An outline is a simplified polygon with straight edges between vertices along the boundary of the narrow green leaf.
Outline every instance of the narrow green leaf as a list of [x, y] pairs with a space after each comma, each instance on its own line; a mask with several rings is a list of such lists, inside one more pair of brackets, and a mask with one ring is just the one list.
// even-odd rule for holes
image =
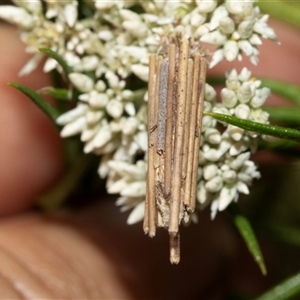
[[243, 119], [237, 118], [233, 116], [222, 114], [211, 112], [204, 112], [204, 114], [212, 117], [220, 121], [231, 124], [246, 130], [251, 131], [262, 134], [264, 134], [280, 138], [297, 141], [300, 141], [300, 131], [290, 128], [280, 127], [280, 126], [264, 124]]
[[284, 122], [296, 125], [300, 125], [300, 109], [297, 107], [272, 107], [268, 106], [270, 107], [264, 107], [264, 111], [265, 109], [270, 115], [270, 119], [276, 121]]
[[262, 86], [265, 86], [270, 88], [272, 92], [277, 94], [291, 101], [300, 106], [300, 89], [297, 85], [278, 80], [269, 79], [263, 78], [265, 79], [260, 79], [262, 82]]
[[47, 87], [40, 89], [38, 92], [45, 95], [49, 95], [58, 100], [65, 100], [63, 101], [71, 100], [72, 98], [72, 93], [70, 90], [57, 88], [50, 87]]
[[40, 108], [45, 112], [48, 117], [52, 120], [54, 124], [56, 124], [55, 122], [58, 117], [61, 113], [56, 109], [41, 96], [40, 94], [33, 90], [21, 84], [12, 82], [7, 84], [8, 85], [15, 88], [27, 96]]
[[264, 259], [259, 246], [257, 239], [250, 223], [246, 217], [242, 215], [237, 205], [235, 204], [231, 204], [228, 209], [229, 212], [233, 218], [234, 223], [236, 227], [246, 244], [255, 261], [258, 265], [263, 275], [267, 275], [266, 265], [265, 267]]
[[68, 65], [62, 56], [52, 50], [48, 48], [39, 48], [39, 51], [43, 53], [57, 61], [61, 66], [63, 69], [65, 74], [67, 75], [71, 73], [72, 72], [72, 68], [69, 66]]
[[300, 295], [300, 272], [299, 272], [290, 277], [274, 287], [256, 299], [257, 300], [287, 300]]

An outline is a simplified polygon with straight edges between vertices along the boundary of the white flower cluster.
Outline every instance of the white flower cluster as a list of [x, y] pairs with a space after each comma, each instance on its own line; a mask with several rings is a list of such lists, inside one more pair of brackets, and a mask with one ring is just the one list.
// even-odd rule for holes
[[[233, 201], [237, 201], [239, 193], [248, 194], [249, 192], [248, 186], [250, 186], [254, 178], [259, 178], [260, 174], [257, 169], [254, 163], [250, 160], [250, 152], [255, 152], [257, 145], [257, 134], [245, 131], [235, 126], [223, 124], [224, 128], [220, 128], [212, 117], [208, 116], [204, 116], [203, 120], [202, 137], [202, 145], [200, 151], [200, 160], [198, 192], [197, 197], [200, 203], [204, 205], [211, 203], [212, 218], [214, 218], [217, 211], [222, 211]], [[264, 112], [261, 107], [264, 103], [270, 94], [269, 88], [260, 88], [261, 81], [251, 78], [251, 72], [245, 68], [238, 74], [235, 68], [227, 74], [226, 87], [221, 90], [221, 103], [216, 103], [215, 98], [215, 94], [213, 88], [207, 85], [204, 106], [205, 111], [210, 111], [235, 116], [242, 119], [247, 119], [262, 123], [268, 123], [268, 113]]]
[[218, 46], [218, 48], [214, 53], [209, 67], [213, 67], [225, 58], [227, 61], [242, 60], [242, 52], [247, 56], [249, 56], [250, 60], [253, 64], [257, 65], [259, 51], [256, 46], [263, 44], [260, 37], [269, 39], [278, 42], [276, 35], [273, 29], [267, 25], [268, 15], [262, 15], [260, 12], [259, 7], [253, 7], [253, 3], [256, 0], [243, 0], [239, 1], [227, 0], [224, 4], [219, 6], [215, 9], [209, 22], [201, 26], [201, 41]]
[[[258, 7], [254, 7], [254, 1], [209, 0], [173, 1], [163, 0], [143, 1], [138, 0], [86, 1], [68, 0], [64, 1], [52, 0], [20, 1], [14, 0], [15, 6], [0, 6], [0, 18], [17, 25], [21, 30], [21, 38], [27, 46], [26, 51], [34, 55], [20, 72], [22, 76], [34, 70], [43, 57], [38, 48], [49, 48], [61, 55], [73, 71], [67, 77], [70, 91], [74, 89], [79, 93], [77, 106], [63, 114], [57, 119], [57, 123], [63, 126], [61, 137], [67, 137], [79, 134], [86, 153], [92, 152], [102, 156], [99, 171], [101, 177], [107, 177], [107, 188], [109, 193], [119, 193], [121, 196], [117, 202], [124, 210], [134, 208], [128, 219], [128, 223], [134, 223], [142, 218], [144, 209], [147, 144], [147, 101], [146, 88], [139, 90], [130, 88], [130, 82], [135, 76], [144, 81], [148, 80], [149, 53], [158, 53], [168, 37], [181, 33], [197, 45], [201, 42], [215, 45], [219, 48], [213, 53], [210, 68], [225, 59], [231, 61], [242, 58], [242, 52], [250, 57], [250, 61], [256, 65], [258, 52], [257, 45], [261, 44], [261, 37], [277, 41], [275, 33], [267, 24], [268, 15], [260, 15]], [[255, 151], [257, 136], [230, 125], [221, 131], [221, 125], [209, 116], [204, 116], [199, 172], [198, 198], [201, 205], [211, 203], [213, 218], [218, 210], [223, 210], [233, 201], [237, 201], [239, 193], [247, 193], [253, 178], [258, 178], [259, 174], [250, 158], [250, 151]], [[206, 85], [205, 110], [219, 112], [264, 123], [268, 121], [268, 116], [260, 108], [270, 93], [268, 89], [259, 88], [260, 82], [250, 78], [250, 72], [245, 69], [239, 74], [234, 70], [227, 74], [226, 86], [221, 93], [222, 103], [216, 103], [216, 93], [211, 86]], [[52, 58], [47, 58], [44, 67], [45, 73], [55, 69], [64, 76], [62, 67]], [[144, 159], [137, 161], [137, 154]]]

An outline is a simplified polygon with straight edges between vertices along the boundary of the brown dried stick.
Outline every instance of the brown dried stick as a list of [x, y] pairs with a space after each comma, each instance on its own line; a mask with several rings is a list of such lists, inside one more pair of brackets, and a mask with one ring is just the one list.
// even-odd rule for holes
[[[188, 159], [188, 153], [189, 139], [190, 135], [193, 135], [193, 133], [190, 129], [190, 118], [192, 101], [193, 89], [194, 62], [192, 58], [191, 57], [188, 61], [187, 80], [186, 101], [185, 116], [184, 137], [184, 142], [182, 156], [183, 154], [182, 171], [182, 181], [183, 183], [181, 191], [182, 195], [181, 194], [181, 199], [185, 199], [185, 183], [187, 175], [187, 171], [188, 165], [187, 167]], [[185, 202], [184, 200], [184, 204], [186, 204]]]
[[[156, 144], [157, 140], [157, 136], [158, 134], [157, 129], [158, 120], [159, 102], [159, 96], [161, 77], [161, 66], [163, 62], [163, 57], [161, 56], [159, 56], [157, 60], [156, 69], [156, 77], [155, 96], [153, 100], [154, 102], [154, 112], [152, 121], [154, 125], [155, 130], [153, 130], [153, 137], [155, 141]], [[154, 151], [154, 167], [155, 169], [159, 167], [160, 156], [159, 155], [157, 152], [158, 151]], [[156, 147], [154, 147], [155, 149], [156, 150]]]
[[203, 105], [204, 101], [205, 87], [206, 76], [207, 66], [207, 62], [205, 58], [201, 58], [200, 67], [200, 80], [199, 84], [201, 89], [200, 92], [198, 106], [197, 110], [196, 133], [195, 141], [194, 146], [194, 152], [193, 165], [192, 178], [190, 204], [190, 209], [192, 212], [195, 208], [196, 202], [196, 191], [198, 175], [199, 157], [199, 150], [200, 142], [202, 127]]
[[180, 261], [180, 235], [179, 233], [175, 235], [170, 235], [170, 262], [173, 264], [178, 264]]
[[173, 130], [172, 126], [173, 108], [174, 87], [175, 81], [175, 72], [176, 52], [176, 48], [175, 44], [171, 44], [169, 50], [168, 56], [169, 62], [168, 90], [167, 103], [167, 113], [165, 143], [165, 162], [164, 177], [165, 195], [170, 195], [171, 185], [172, 163], [172, 142]]
[[194, 147], [196, 127], [197, 109], [197, 105], [199, 98], [199, 86], [200, 64], [200, 55], [196, 54], [194, 57], [194, 70], [192, 86], [192, 99], [190, 113], [189, 135], [188, 144], [188, 153], [186, 153], [187, 159], [187, 167], [185, 183], [184, 203], [187, 209], [190, 211], [191, 190], [192, 178], [192, 173], [194, 161], [193, 159], [194, 155]]
[[175, 128], [174, 158], [174, 166], [172, 175], [170, 209], [169, 232], [172, 235], [177, 235], [179, 228], [179, 221], [181, 202], [181, 194], [182, 160], [182, 151], [184, 139], [184, 123], [185, 111], [186, 89], [187, 70], [189, 50], [189, 42], [186, 40], [182, 40], [180, 43], [179, 72], [179, 76], [178, 89], [179, 95], [177, 109], [177, 118]]
[[153, 53], [150, 57], [149, 70], [148, 95], [148, 149], [147, 182], [147, 189], [145, 206], [144, 227], [144, 231], [147, 235], [148, 232], [150, 237], [155, 235], [156, 223], [155, 218], [156, 220], [155, 195], [155, 181], [154, 158], [154, 150], [155, 152], [154, 143], [154, 130], [155, 122], [154, 124], [155, 102], [156, 76], [155, 74], [156, 64], [156, 57]]

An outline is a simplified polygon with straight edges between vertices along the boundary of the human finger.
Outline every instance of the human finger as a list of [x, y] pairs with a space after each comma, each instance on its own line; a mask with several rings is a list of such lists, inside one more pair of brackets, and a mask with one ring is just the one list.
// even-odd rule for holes
[[0, 102], [0, 163], [1, 167], [0, 178], [0, 189], [1, 193], [0, 202], [0, 215], [8, 214], [19, 211], [31, 206], [37, 195], [45, 191], [55, 180], [61, 171], [62, 165], [61, 145], [58, 133], [47, 117], [25, 96], [7, 85], [7, 81], [15, 81], [26, 85], [35, 90], [50, 84], [49, 77], [43, 73], [41, 69], [25, 77], [20, 78], [16, 75], [29, 58], [29, 55], [25, 54], [24, 47], [17, 36], [15, 29], [7, 26], [0, 26], [0, 34], [1, 38], [0, 47], [0, 89], [1, 93]]
[[216, 295], [218, 300], [226, 287], [226, 278], [225, 274], [232, 263], [235, 245], [228, 226], [221, 217], [211, 223], [208, 213], [202, 214], [198, 224], [182, 231], [182, 262], [173, 267], [168, 260], [168, 233], [161, 229], [155, 238], [150, 239], [143, 234], [140, 224], [133, 226], [125, 226], [125, 215], [120, 215], [113, 203], [113, 199], [102, 200], [92, 207], [46, 215], [27, 213], [3, 219], [0, 223], [0, 262], [3, 267], [0, 276], [0, 291], [7, 291], [6, 299], [18, 294], [19, 298], [99, 299], [215, 299]]

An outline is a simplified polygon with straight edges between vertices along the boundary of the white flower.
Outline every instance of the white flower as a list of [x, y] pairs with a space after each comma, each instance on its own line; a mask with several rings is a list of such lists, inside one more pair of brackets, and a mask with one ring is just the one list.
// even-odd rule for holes
[[6, 21], [21, 27], [24, 29], [32, 29], [35, 24], [35, 18], [28, 12], [24, 9], [20, 7], [8, 6], [2, 5], [0, 11], [0, 18]]
[[79, 73], [72, 73], [68, 75], [71, 82], [79, 91], [83, 92], [87, 92], [91, 91], [94, 85], [94, 83], [92, 79], [86, 75]]
[[125, 162], [112, 160], [108, 162], [108, 166], [110, 170], [107, 182], [107, 187], [108, 191], [115, 193], [120, 193], [121, 197], [117, 201], [116, 205], [122, 205], [122, 211], [132, 208], [134, 208], [128, 218], [128, 224], [132, 224], [138, 222], [143, 218], [144, 214], [144, 200], [146, 193], [146, 184], [145, 180], [146, 176], [146, 162], [142, 160], [136, 162], [136, 164], [130, 164]]
[[253, 1], [236, 1], [226, 0], [225, 3], [219, 6], [215, 9], [209, 22], [207, 28], [209, 28], [209, 32], [202, 31], [202, 35], [200, 39], [203, 42], [219, 46], [219, 49], [217, 50], [212, 58], [210, 65], [211, 68], [224, 59], [231, 61], [236, 59], [241, 60], [242, 58], [242, 53], [249, 57], [251, 62], [254, 64], [258, 64], [258, 57], [259, 52], [256, 46], [262, 43], [259, 36], [278, 42], [278, 40], [274, 30], [267, 25], [268, 15], [261, 15], [260, 11], [258, 7], [253, 7]]

